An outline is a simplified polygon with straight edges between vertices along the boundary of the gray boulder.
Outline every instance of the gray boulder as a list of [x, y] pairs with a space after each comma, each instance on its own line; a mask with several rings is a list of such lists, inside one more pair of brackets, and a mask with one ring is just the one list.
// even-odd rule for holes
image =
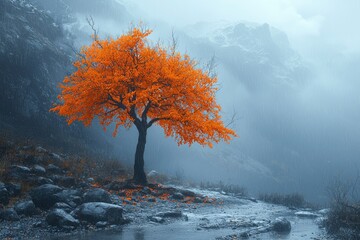
[[0, 182], [0, 204], [5, 205], [7, 205], [9, 202], [10, 193], [8, 192], [7, 188], [6, 188], [4, 183]]
[[107, 203], [99, 202], [88, 202], [90, 203], [85, 203], [81, 205], [72, 212], [71, 214], [80, 220], [83, 221], [89, 222], [95, 224], [102, 221], [107, 222], [110, 224], [120, 224], [124, 222], [124, 220], [122, 216], [123, 210], [123, 208], [117, 205]]
[[184, 196], [189, 197], [194, 197], [197, 195], [195, 193], [189, 190], [180, 190], [180, 191]]
[[153, 222], [160, 223], [164, 223], [165, 221], [165, 219], [161, 217], [154, 216], [150, 216], [152, 217], [149, 217], [149, 220]]
[[49, 184], [45, 184], [33, 189], [30, 193], [30, 195], [36, 207], [37, 207], [44, 210], [50, 209], [55, 203], [59, 201], [55, 194], [64, 190], [60, 187], [55, 185]]
[[179, 200], [183, 200], [184, 199], [184, 195], [182, 193], [178, 192], [177, 192], [173, 194], [172, 197], [174, 199]]
[[39, 153], [47, 153], [48, 151], [42, 147], [40, 146], [39, 146], [35, 148], [35, 151]]
[[161, 212], [157, 214], [156, 213], [156, 217], [167, 218], [181, 218], [183, 215], [181, 211], [169, 211], [167, 212]]
[[61, 209], [68, 213], [70, 213], [73, 209], [69, 204], [62, 202], [57, 202], [59, 203], [55, 203], [55, 206], [54, 204], [53, 209]]
[[34, 165], [32, 169], [32, 172], [38, 175], [44, 175], [46, 172], [45, 168], [39, 165]]
[[80, 190], [74, 189], [67, 189], [55, 194], [56, 198], [57, 198], [58, 202], [63, 202], [75, 208], [77, 206], [82, 203], [82, 200], [80, 196], [82, 195], [82, 192]]
[[272, 222], [272, 230], [278, 233], [289, 233], [291, 230], [291, 224], [287, 219], [283, 217], [278, 217], [280, 218], [276, 218], [275, 221]]
[[63, 170], [57, 166], [53, 164], [49, 164], [47, 167], [47, 172], [51, 174], [63, 174]]
[[110, 196], [110, 194], [106, 191], [100, 188], [95, 188], [86, 192], [83, 196], [83, 201], [84, 203], [93, 202], [99, 202], [112, 203]]
[[34, 201], [28, 200], [30, 201], [25, 201], [16, 203], [14, 207], [15, 211], [20, 215], [31, 216], [38, 214], [39, 214], [39, 212], [36, 208], [34, 203], [32, 202]]
[[36, 183], [39, 185], [49, 184], [53, 184], [54, 183], [51, 179], [43, 177], [39, 177], [36, 179]]
[[60, 209], [55, 209], [51, 211], [50, 212], [46, 218], [46, 222], [50, 225], [60, 227], [62, 228], [67, 227], [76, 227], [80, 224], [78, 220], [76, 219], [71, 215], [65, 212], [64, 210]]

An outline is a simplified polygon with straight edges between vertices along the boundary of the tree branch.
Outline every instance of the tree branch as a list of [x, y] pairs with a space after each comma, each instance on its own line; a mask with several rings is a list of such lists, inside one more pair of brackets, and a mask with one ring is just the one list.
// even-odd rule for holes
[[98, 34], [99, 31], [95, 29], [95, 23], [92, 17], [93, 16], [88, 16], [90, 17], [86, 17], [86, 20], [89, 25], [93, 31], [93, 37], [94, 41], [98, 44], [100, 48], [104, 48], [103, 47], [99, 41]]
[[154, 118], [147, 124], [147, 128], [149, 128], [156, 122], [162, 120], [170, 120], [170, 118]]
[[149, 99], [148, 102], [146, 105], [141, 117], [143, 122], [146, 122], [147, 120], [147, 114], [149, 110], [151, 107], [151, 102]]

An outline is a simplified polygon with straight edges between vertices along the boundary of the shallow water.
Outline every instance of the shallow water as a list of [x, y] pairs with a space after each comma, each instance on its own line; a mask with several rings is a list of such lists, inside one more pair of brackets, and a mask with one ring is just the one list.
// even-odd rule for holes
[[[257, 222], [261, 226], [265, 226], [270, 221], [280, 216], [285, 217], [291, 222], [292, 228], [291, 232], [285, 235], [281, 235], [271, 232], [253, 235], [248, 239], [284, 239], [288, 240], [303, 239], [326, 239], [324, 230], [319, 228], [314, 219], [300, 218], [295, 216], [294, 212], [285, 207], [259, 202], [255, 203], [248, 200], [240, 199], [211, 192], [203, 192], [201, 193], [211, 195], [224, 202], [222, 206], [215, 206], [207, 204], [201, 204], [196, 208], [183, 209], [183, 213], [188, 216], [188, 221], [178, 220], [163, 224], [148, 222], [141, 224], [129, 224], [110, 231], [100, 231], [96, 232], [79, 234], [66, 237], [69, 240], [77, 239], [86, 240], [95, 240], [99, 239], [110, 240], [150, 240], [157, 239], [161, 240], [170, 239], [188, 240], [189, 239], [199, 240], [208, 239], [214, 239], [232, 234], [238, 234], [244, 231], [255, 229], [257, 227], [237, 227], [231, 224], [239, 222]], [[208, 229], [201, 228], [200, 226], [206, 218]], [[61, 238], [55, 238], [52, 240], [57, 240]]]

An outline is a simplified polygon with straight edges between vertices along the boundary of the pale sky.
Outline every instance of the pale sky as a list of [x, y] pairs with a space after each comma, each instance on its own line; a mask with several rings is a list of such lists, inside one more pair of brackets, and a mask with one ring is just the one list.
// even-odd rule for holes
[[297, 49], [304, 52], [309, 45], [315, 45], [315, 47], [325, 47], [337, 48], [341, 51], [348, 52], [360, 52], [360, 28], [358, 24], [360, 21], [360, 0], [220, 0], [145, 0], [121, 1], [132, 5], [132, 10], [135, 5], [143, 17], [164, 21], [171, 25], [179, 27], [195, 23], [201, 21], [216, 21], [225, 20], [237, 22], [240, 21], [246, 21], [260, 23], [267, 23], [286, 32], [292, 45]]

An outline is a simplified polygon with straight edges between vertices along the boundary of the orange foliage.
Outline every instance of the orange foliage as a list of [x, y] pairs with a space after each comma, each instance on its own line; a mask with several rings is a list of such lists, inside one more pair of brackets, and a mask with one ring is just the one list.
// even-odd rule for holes
[[60, 103], [50, 110], [67, 118], [69, 124], [75, 121], [80, 121], [88, 126], [96, 116], [105, 128], [113, 122], [117, 123], [113, 134], [116, 135], [119, 125], [129, 129], [133, 124], [145, 123], [146, 129], [156, 124], [162, 127], [166, 135], [174, 137], [179, 144], [191, 144], [195, 142], [212, 147], [212, 142], [227, 141], [236, 135], [234, 131], [225, 127], [220, 116], [220, 107], [215, 100], [217, 78], [212, 76], [210, 70], [197, 69], [197, 62], [191, 59], [188, 55], [179, 53], [173, 48], [165, 48], [159, 45], [152, 45], [147, 39], [152, 31], [134, 27], [127, 33], [116, 39], [95, 40], [90, 46], [82, 48], [80, 56], [74, 64], [76, 71], [65, 78], [61, 86], [62, 92], [59, 96]]

